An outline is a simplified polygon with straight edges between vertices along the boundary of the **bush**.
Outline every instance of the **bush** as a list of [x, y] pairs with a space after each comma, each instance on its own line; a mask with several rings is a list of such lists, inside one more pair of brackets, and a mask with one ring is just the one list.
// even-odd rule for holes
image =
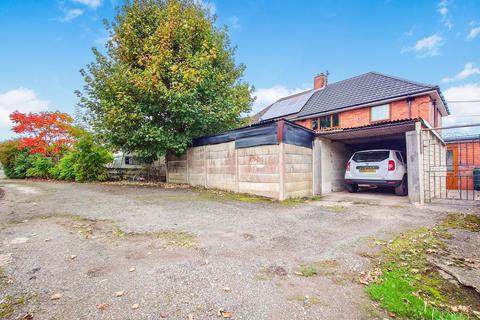
[[33, 160], [33, 156], [27, 149], [19, 150], [20, 142], [17, 140], [11, 140], [0, 143], [0, 163], [2, 164], [5, 175], [9, 178], [25, 178], [27, 171], [32, 165]]
[[108, 174], [105, 165], [114, 159], [108, 150], [96, 144], [90, 135], [84, 134], [74, 146], [73, 150], [68, 153], [54, 165], [51, 159], [41, 154], [31, 154], [28, 149], [18, 150], [20, 143], [16, 140], [7, 141], [0, 144], [0, 163], [2, 164], [5, 174], [10, 178], [20, 178], [31, 177], [46, 178], [50, 177], [61, 180], [76, 181], [80, 182], [89, 181], [102, 181], [107, 180]]
[[0, 144], [0, 162], [3, 167], [4, 172], [7, 177], [11, 178], [15, 178], [15, 159], [18, 152], [19, 152], [18, 147], [21, 143], [17, 140], [8, 140]]
[[56, 166], [51, 168], [49, 172], [50, 176], [55, 179], [62, 180], [72, 181], [75, 180], [75, 158], [73, 153], [69, 153], [60, 160]]
[[55, 167], [49, 169], [49, 173], [53, 178], [63, 180], [83, 182], [88, 181], [102, 181], [107, 180], [108, 174], [105, 165], [113, 160], [112, 155], [104, 148], [94, 143], [92, 139], [89, 135], [84, 135], [73, 148], [75, 149], [62, 158]]
[[104, 181], [108, 179], [108, 173], [105, 167], [106, 164], [113, 161], [113, 157], [108, 150], [94, 143], [93, 139], [87, 135], [82, 138], [79, 141], [75, 146], [74, 160], [75, 176], [75, 180], [80, 182], [89, 181]]
[[31, 166], [26, 172], [26, 177], [48, 178], [50, 175], [49, 171], [53, 168], [53, 164], [51, 160], [48, 158], [40, 154], [36, 154], [32, 156], [31, 157]]

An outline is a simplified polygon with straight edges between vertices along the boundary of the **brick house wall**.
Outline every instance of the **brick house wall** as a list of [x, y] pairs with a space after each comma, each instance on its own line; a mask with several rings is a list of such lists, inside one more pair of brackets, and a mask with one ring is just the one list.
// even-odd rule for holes
[[[405, 99], [390, 102], [390, 119], [384, 121], [389, 121], [407, 119], [412, 119], [421, 117], [431, 125], [436, 127], [441, 126], [441, 116], [440, 111], [437, 110], [437, 116], [435, 120], [435, 112], [429, 95], [414, 97], [410, 103], [411, 107], [409, 109], [409, 102]], [[338, 112], [339, 118], [339, 124], [338, 128], [350, 128], [368, 125], [374, 123], [371, 120], [371, 106], [361, 108]], [[298, 120], [296, 123], [312, 130], [312, 120], [316, 118]]]
[[473, 140], [475, 141], [453, 142], [447, 143], [447, 152], [451, 152], [451, 162], [447, 164], [448, 173], [447, 178], [447, 188], [454, 190], [458, 189], [463, 190], [474, 190], [474, 185], [473, 172], [474, 168], [480, 168], [480, 140]]

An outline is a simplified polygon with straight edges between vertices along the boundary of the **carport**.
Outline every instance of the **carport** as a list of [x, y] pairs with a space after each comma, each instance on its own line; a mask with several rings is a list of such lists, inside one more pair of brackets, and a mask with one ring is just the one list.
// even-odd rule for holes
[[423, 203], [423, 166], [420, 154], [422, 127], [427, 126], [422, 119], [409, 119], [384, 122], [360, 127], [335, 130], [317, 133], [314, 142], [314, 194], [322, 194], [344, 190], [344, 176], [346, 164], [353, 153], [360, 150], [375, 149], [395, 149], [405, 152], [407, 156], [409, 198], [412, 203]]

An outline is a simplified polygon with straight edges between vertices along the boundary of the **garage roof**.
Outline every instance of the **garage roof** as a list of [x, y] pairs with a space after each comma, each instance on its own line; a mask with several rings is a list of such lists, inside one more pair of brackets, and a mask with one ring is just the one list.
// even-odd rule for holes
[[415, 123], [423, 120], [419, 119], [404, 119], [402, 120], [398, 120], [368, 125], [360, 127], [341, 129], [317, 133], [318, 136], [336, 141], [341, 141], [347, 144], [368, 141], [379, 140], [405, 133], [405, 132], [415, 130]]
[[306, 103], [297, 116], [300, 117], [361, 105], [374, 102], [436, 90], [440, 93], [438, 86], [421, 83], [390, 76], [375, 72], [374, 71], [348, 79], [330, 84], [321, 90], [315, 91], [315, 93]]

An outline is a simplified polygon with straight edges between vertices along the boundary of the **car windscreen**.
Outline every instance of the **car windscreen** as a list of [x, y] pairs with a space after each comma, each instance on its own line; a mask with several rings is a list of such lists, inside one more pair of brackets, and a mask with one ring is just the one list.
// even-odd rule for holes
[[353, 156], [352, 160], [356, 162], [379, 162], [385, 160], [389, 158], [389, 151], [366, 151], [364, 152], [358, 152]]

